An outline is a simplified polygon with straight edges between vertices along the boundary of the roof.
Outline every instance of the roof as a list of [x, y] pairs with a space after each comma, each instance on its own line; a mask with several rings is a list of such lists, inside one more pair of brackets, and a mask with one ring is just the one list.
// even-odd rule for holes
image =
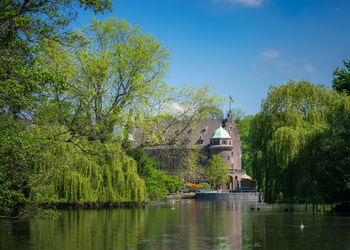
[[[203, 147], [205, 148], [209, 146], [211, 142], [210, 141], [211, 136], [216, 132], [221, 125], [223, 130], [227, 133], [229, 137], [234, 141], [233, 144], [240, 146], [241, 144], [240, 138], [232, 116], [232, 115], [227, 118], [223, 120], [208, 120], [192, 121], [191, 125], [186, 128], [187, 124], [186, 125], [187, 121], [169, 121], [161, 122], [155, 125], [153, 131], [155, 131], [155, 137], [158, 133], [157, 130], [161, 130], [164, 128], [168, 127], [165, 133], [160, 136], [164, 138], [165, 143], [158, 145], [156, 144], [148, 146], [153, 146], [168, 145], [169, 139], [173, 136], [176, 131], [182, 131], [180, 135], [175, 139], [175, 145], [179, 146], [190, 145], [195, 145], [201, 148]], [[147, 138], [147, 132], [143, 134], [142, 127], [136, 125], [132, 134], [134, 138], [136, 145], [139, 145], [145, 142]], [[204, 142], [198, 143], [199, 140]]]
[[245, 175], [244, 173], [241, 177], [241, 179], [252, 179], [250, 176], [245, 173]]
[[211, 139], [214, 138], [212, 139], [216, 138], [231, 139], [231, 137], [227, 131], [220, 125], [220, 127], [212, 134]]

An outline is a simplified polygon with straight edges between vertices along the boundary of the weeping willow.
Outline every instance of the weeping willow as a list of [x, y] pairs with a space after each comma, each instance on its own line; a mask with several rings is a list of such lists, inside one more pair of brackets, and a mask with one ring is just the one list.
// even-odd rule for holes
[[331, 112], [336, 93], [323, 86], [317, 86], [305, 81], [296, 82], [292, 81], [278, 87], [271, 87], [266, 98], [262, 104], [261, 112], [257, 114], [251, 124], [252, 147], [254, 151], [253, 172], [265, 194], [265, 200], [268, 202], [274, 202], [289, 199], [292, 201], [299, 199], [306, 199], [311, 200], [316, 196], [316, 192], [314, 188], [318, 181], [313, 178], [313, 173], [315, 166], [315, 151], [317, 147], [315, 138], [329, 129], [329, 123], [327, 118]]
[[137, 165], [135, 161], [125, 154], [119, 143], [115, 142], [113, 143], [105, 144], [80, 140], [80, 145], [89, 149], [92, 153], [88, 153], [84, 152], [78, 147], [72, 143], [62, 142], [57, 143], [43, 152], [42, 153], [40, 159], [36, 164], [36, 168], [37, 174], [33, 177], [31, 185], [31, 200], [41, 203], [64, 202], [140, 202], [145, 200], [146, 194], [144, 181], [137, 173]]

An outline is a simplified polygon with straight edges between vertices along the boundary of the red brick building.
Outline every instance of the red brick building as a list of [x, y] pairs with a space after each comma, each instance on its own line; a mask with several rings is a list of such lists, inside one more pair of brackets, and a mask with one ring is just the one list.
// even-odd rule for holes
[[[206, 120], [198, 121], [195, 126], [182, 133], [182, 135], [175, 141], [166, 145], [162, 145], [149, 147], [145, 147], [149, 154], [157, 158], [160, 162], [160, 168], [170, 174], [176, 175], [178, 170], [183, 163], [182, 159], [186, 153], [192, 150], [199, 150], [202, 156], [201, 164], [205, 165], [206, 161], [214, 154], [219, 154], [222, 158], [230, 171], [230, 183], [222, 188], [227, 189], [234, 190], [237, 186], [241, 186], [241, 176], [246, 173], [241, 167], [241, 150], [242, 144], [234, 120], [234, 116], [230, 112], [225, 120]], [[142, 144], [141, 128], [136, 128], [133, 134], [136, 144]]]

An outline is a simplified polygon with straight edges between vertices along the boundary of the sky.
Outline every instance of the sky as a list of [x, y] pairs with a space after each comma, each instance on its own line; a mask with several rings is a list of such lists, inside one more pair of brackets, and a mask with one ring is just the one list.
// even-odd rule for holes
[[[101, 19], [113, 16], [121, 17], [133, 25], [140, 25], [144, 33], [153, 34], [162, 45], [167, 47], [172, 54], [170, 58], [171, 63], [165, 80], [169, 85], [176, 86], [190, 85], [199, 86], [207, 82], [217, 94], [227, 100], [223, 111], [228, 112], [229, 95], [235, 100], [231, 107], [240, 109], [247, 114], [255, 114], [260, 111], [261, 100], [266, 97], [270, 86], [278, 86], [292, 80], [307, 80], [313, 83], [331, 86], [332, 82], [332, 74], [337, 67], [343, 68], [343, 60], [350, 60], [350, 0], [113, 0], [113, 13], [97, 17]], [[83, 12], [79, 14], [75, 26], [89, 25], [93, 12]]]

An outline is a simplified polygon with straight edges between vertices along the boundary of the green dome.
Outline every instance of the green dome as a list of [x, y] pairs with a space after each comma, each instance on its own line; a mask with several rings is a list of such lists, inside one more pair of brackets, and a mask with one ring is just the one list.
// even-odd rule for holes
[[228, 132], [220, 125], [220, 127], [212, 134], [211, 139], [220, 138], [227, 139], [231, 139], [231, 138]]
[[245, 173], [245, 175], [244, 173], [241, 177], [241, 179], [252, 179], [250, 176]]

